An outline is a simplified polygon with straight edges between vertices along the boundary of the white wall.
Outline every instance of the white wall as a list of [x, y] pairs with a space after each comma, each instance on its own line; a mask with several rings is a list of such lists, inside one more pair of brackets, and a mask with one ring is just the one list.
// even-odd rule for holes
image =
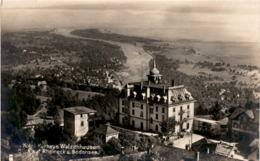
[[[162, 117], [164, 116], [165, 121], [166, 120], [168, 116], [167, 117], [168, 113], [167, 115], [168, 111], [168, 107], [166, 106], [155, 104], [152, 106], [149, 107], [153, 109], [153, 114], [150, 113], [150, 118], [153, 118], [153, 120], [162, 122], [163, 121]], [[156, 107], [158, 107], [158, 112], [156, 112]], [[164, 113], [162, 112], [162, 108], [164, 108]], [[158, 115], [158, 119], [156, 119], [156, 114]]]
[[114, 138], [118, 139], [118, 135], [119, 137], [118, 133], [116, 134], [110, 135], [106, 137], [106, 144], [110, 139]]
[[130, 120], [130, 124], [132, 127], [132, 121], [136, 122], [135, 123], [134, 128], [141, 129], [141, 121], [143, 124], [143, 130], [148, 130], [147, 125], [147, 121], [142, 119], [131, 117]]
[[[176, 121], [180, 121], [180, 117], [179, 112], [180, 112], [180, 108], [182, 105], [182, 110], [185, 112], [182, 117], [183, 119], [186, 118], [188, 119], [187, 123], [189, 123], [189, 129], [185, 130], [187, 131], [191, 131], [193, 123], [194, 111], [194, 102], [191, 102], [179, 105], [175, 105], [170, 107], [160, 104], [155, 104], [151, 106], [150, 106], [144, 102], [140, 101], [134, 101], [130, 101], [129, 107], [130, 111], [130, 124], [132, 127], [132, 120], [136, 121], [135, 122], [135, 128], [140, 129], [140, 123], [143, 122], [143, 126], [144, 130], [152, 130], [156, 132], [160, 132], [161, 132], [161, 128], [160, 124], [163, 120], [163, 115], [165, 120], [169, 117], [175, 117]], [[124, 107], [128, 108], [126, 104], [122, 106], [122, 100], [124, 99], [120, 99], [119, 103], [119, 112], [123, 114], [122, 107]], [[123, 125], [122, 118], [125, 116], [120, 114], [119, 117], [119, 123]], [[188, 124], [184, 123], [182, 128], [186, 129], [187, 125]], [[153, 118], [153, 124], [150, 124], [150, 118]], [[176, 126], [176, 131], [178, 132], [180, 128], [179, 126]], [[150, 111], [150, 108], [153, 108], [153, 112], [151, 115]], [[142, 110], [143, 112], [143, 117], [140, 117], [140, 114]], [[156, 131], [156, 130], [155, 126], [158, 125], [158, 131]], [[164, 113], [162, 112], [162, 108], [165, 108]], [[158, 107], [158, 112], [156, 112], [156, 107]], [[136, 111], [134, 112], [136, 113], [132, 114], [132, 110]], [[143, 105], [143, 109], [141, 109], [141, 104]], [[158, 119], [156, 119], [156, 114], [158, 115]], [[175, 112], [173, 112], [173, 108], [175, 108]], [[188, 112], [189, 114], [189, 118], [187, 118]], [[189, 109], [187, 109], [188, 104], [189, 105]], [[133, 108], [133, 102], [135, 104]]]
[[[137, 101], [130, 101], [130, 116], [136, 117], [144, 119], [147, 119], [148, 116], [147, 115], [146, 103]], [[140, 116], [142, 110], [143, 114], [143, 117]], [[143, 109], [141, 109], [141, 105], [143, 105]], [[135, 111], [133, 115], [132, 111], [133, 110]], [[133, 108], [133, 104], [134, 102], [134, 106]]]
[[[185, 131], [190, 131], [192, 130], [194, 114], [194, 102], [190, 102], [188, 103], [177, 105], [175, 105], [171, 107], [169, 107], [168, 116], [169, 117], [175, 117], [176, 122], [177, 121], [180, 121], [180, 115], [179, 115], [181, 107], [183, 108], [181, 109], [185, 112], [182, 116], [182, 119], [186, 118], [187, 120], [187, 122], [183, 124], [183, 129], [186, 129], [187, 125], [188, 122], [189, 124], [189, 128]], [[180, 128], [178, 125], [176, 128], [176, 132], [179, 132]], [[173, 112], [173, 109], [175, 109], [175, 112]], [[188, 106], [189, 104], [189, 108], [188, 110]], [[190, 115], [189, 116], [189, 117], [186, 116]]]
[[[75, 133], [74, 133], [76, 137], [80, 137], [85, 135], [88, 131], [89, 127], [88, 120], [88, 114], [82, 114], [82, 118], [81, 116], [80, 113], [79, 115], [75, 115]], [[81, 126], [81, 122], [83, 122], [83, 126]]]

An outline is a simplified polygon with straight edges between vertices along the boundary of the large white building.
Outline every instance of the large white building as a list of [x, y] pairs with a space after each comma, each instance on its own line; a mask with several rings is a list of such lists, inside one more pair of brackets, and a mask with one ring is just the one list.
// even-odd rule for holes
[[154, 61], [154, 66], [149, 75], [147, 75], [148, 79], [147, 81], [136, 82], [127, 84], [122, 91], [121, 95], [119, 99], [119, 122], [121, 125], [128, 126], [145, 131], [161, 132], [161, 123], [166, 120], [170, 118], [174, 118], [176, 122], [175, 133], [182, 132], [187, 132], [191, 131], [193, 123], [194, 111], [194, 104], [195, 100], [183, 85], [175, 86], [173, 81], [171, 85], [162, 83], [162, 76], [156, 66]]

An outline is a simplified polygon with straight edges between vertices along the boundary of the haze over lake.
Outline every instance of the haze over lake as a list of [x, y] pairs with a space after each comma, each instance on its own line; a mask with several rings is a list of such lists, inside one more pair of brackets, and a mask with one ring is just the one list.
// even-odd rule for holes
[[[2, 31], [9, 31], [34, 30], [47, 30], [57, 28], [79, 29], [88, 28], [99, 28], [122, 34], [146, 37], [150, 37], [165, 40], [190, 39], [205, 41], [238, 42], [251, 42], [240, 45], [233, 45], [229, 48], [224, 45], [226, 53], [217, 53], [224, 57], [233, 56], [239, 60], [243, 59], [246, 64], [254, 65], [258, 65], [256, 60], [260, 60], [259, 51], [260, 34], [259, 29], [260, 19], [258, 18], [260, 2], [254, 1], [247, 1], [240, 0], [235, 2], [231, 0], [225, 1], [187, 1], [181, 2], [177, 1], [163, 1], [162, 3], [158, 1], [145, 1], [132, 3], [124, 1], [124, 3], [113, 2], [109, 3], [84, 3], [79, 1], [74, 4], [56, 4], [50, 5], [34, 4], [24, 7], [15, 7], [7, 4], [2, 11]], [[209, 54], [216, 54], [215, 52]]]

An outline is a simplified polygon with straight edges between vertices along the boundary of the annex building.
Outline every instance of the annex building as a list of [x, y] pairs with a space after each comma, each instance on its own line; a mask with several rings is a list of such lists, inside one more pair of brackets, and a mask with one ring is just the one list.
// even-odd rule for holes
[[64, 131], [72, 136], [79, 137], [86, 135], [90, 128], [93, 128], [95, 121], [95, 119], [94, 121], [96, 111], [92, 109], [82, 106], [78, 106], [74, 107], [64, 108]]
[[136, 82], [127, 84], [123, 89], [119, 99], [119, 123], [124, 126], [129, 126], [135, 129], [143, 130], [144, 131], [161, 132], [161, 123], [166, 120], [173, 117], [176, 122], [175, 127], [175, 133], [182, 132], [190, 132], [192, 128], [193, 123], [194, 111], [194, 104], [195, 100], [192, 96], [183, 85], [174, 86], [174, 81], [172, 81], [172, 84], [168, 84], [162, 83], [162, 76], [156, 66], [156, 63], [154, 62], [153, 68], [147, 76], [147, 81]]

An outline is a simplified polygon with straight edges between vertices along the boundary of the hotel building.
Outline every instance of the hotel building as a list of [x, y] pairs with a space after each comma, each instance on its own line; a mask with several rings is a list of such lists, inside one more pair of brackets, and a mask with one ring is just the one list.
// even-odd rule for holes
[[162, 132], [161, 127], [161, 123], [166, 120], [173, 117], [176, 122], [175, 129], [175, 133], [182, 132], [190, 132], [192, 128], [193, 123], [194, 111], [194, 104], [195, 100], [183, 85], [174, 86], [174, 80], [171, 85], [162, 83], [162, 76], [156, 66], [154, 61], [154, 67], [147, 76], [148, 80], [139, 82], [132, 83], [128, 83], [123, 89], [119, 99], [119, 123], [124, 126], [130, 126], [135, 129], [146, 131], [150, 131], [158, 133]]

